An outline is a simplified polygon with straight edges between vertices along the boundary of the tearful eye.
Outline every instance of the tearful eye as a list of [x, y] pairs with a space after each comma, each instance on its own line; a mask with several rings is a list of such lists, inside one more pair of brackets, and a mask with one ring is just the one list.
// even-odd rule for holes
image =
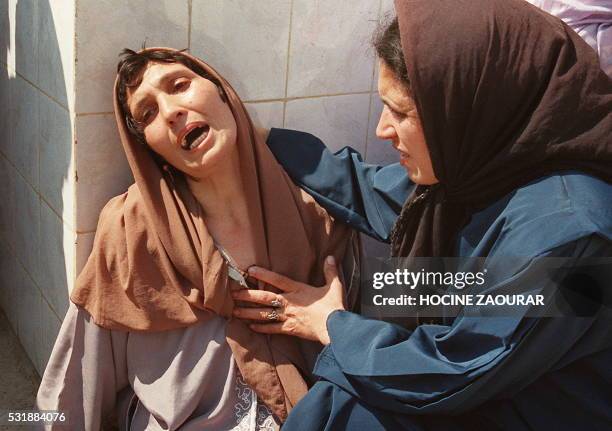
[[183, 91], [190, 87], [190, 81], [188, 80], [183, 80], [181, 81], [177, 81], [174, 86], [174, 90], [177, 91]]
[[405, 114], [394, 109], [388, 106], [387, 107], [387, 108], [395, 118], [401, 119], [405, 117], [407, 116]]
[[153, 119], [154, 111], [152, 108], [148, 108], [150, 109], [147, 109], [142, 113], [141, 118], [139, 122], [146, 124], [147, 124]]

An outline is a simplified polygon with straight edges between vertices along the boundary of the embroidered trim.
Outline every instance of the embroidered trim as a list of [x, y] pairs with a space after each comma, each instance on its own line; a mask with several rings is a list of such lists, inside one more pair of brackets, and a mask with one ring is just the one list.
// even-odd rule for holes
[[237, 425], [230, 431], [277, 431], [278, 427], [271, 411], [265, 404], [259, 401], [255, 392], [244, 380], [240, 373], [236, 374], [235, 390], [238, 400], [234, 407], [234, 409]]

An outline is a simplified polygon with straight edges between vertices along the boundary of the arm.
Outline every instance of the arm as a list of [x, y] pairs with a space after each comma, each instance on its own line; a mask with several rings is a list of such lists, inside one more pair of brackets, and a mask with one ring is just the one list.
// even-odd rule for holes
[[266, 142], [276, 158], [295, 183], [306, 191], [335, 218], [368, 235], [382, 241], [388, 242], [391, 229], [413, 187], [403, 167], [398, 164], [382, 167], [365, 163], [358, 152], [348, 146], [333, 155], [317, 137], [306, 133], [281, 129], [272, 129]]
[[[500, 396], [511, 396], [544, 374], [573, 360], [610, 346], [609, 328], [610, 322], [609, 301], [588, 317], [528, 317], [529, 307], [515, 308], [512, 315], [493, 317], [479, 316], [496, 316], [486, 304], [467, 307], [450, 324], [422, 325], [413, 330], [382, 321], [369, 319], [343, 310], [334, 271], [327, 267], [326, 273], [327, 286], [314, 288], [259, 268], [250, 275], [280, 289], [283, 293], [248, 290], [233, 292], [234, 298], [267, 306], [275, 299], [281, 305], [277, 323], [257, 323], [249, 326], [257, 332], [274, 334], [279, 333], [317, 340], [327, 345], [319, 356], [313, 373], [322, 379], [316, 384], [324, 388], [311, 393], [296, 408], [328, 404], [331, 411], [343, 410], [342, 405], [359, 403], [389, 413], [406, 415], [459, 414]], [[571, 268], [575, 259], [587, 257], [612, 256], [612, 243], [594, 234], [554, 248], [531, 260], [527, 258], [507, 259], [512, 254], [502, 253], [500, 259], [486, 260], [491, 284], [484, 286], [486, 294], [543, 294], [546, 306], [553, 307], [572, 290], [556, 290], [551, 288], [556, 277], [540, 258], [566, 257], [564, 269]], [[263, 322], [271, 308], [238, 308], [234, 312], [238, 317]], [[316, 398], [318, 393], [325, 394], [326, 402]]]
[[[398, 326], [343, 311], [336, 311], [329, 316], [327, 326], [331, 342], [321, 353], [314, 371], [322, 380], [322, 384], [328, 384], [368, 405], [387, 411], [409, 415], [457, 414], [470, 410], [483, 403], [501, 396], [511, 396], [544, 374], [579, 356], [584, 356], [610, 345], [609, 330], [602, 330], [610, 321], [609, 311], [603, 306], [593, 317], [569, 317], [533, 318], [519, 316], [487, 318], [458, 316], [452, 325], [422, 325], [411, 331]], [[546, 257], [567, 257], [612, 256], [612, 246], [607, 240], [592, 236], [566, 244], [547, 253]], [[515, 284], [535, 293], [544, 291], [547, 281], [533, 276], [531, 266], [516, 272], [509, 272], [503, 281], [497, 284], [500, 290], [515, 291], [508, 285]]]
[[125, 357], [125, 347], [127, 340], [127, 333], [113, 332], [99, 327], [92, 322], [88, 313], [83, 309], [71, 303], [45, 371], [37, 394], [36, 407], [40, 410], [54, 410], [65, 413], [68, 421], [64, 428], [59, 421], [45, 429], [70, 430], [77, 429], [91, 431], [97, 431], [116, 421], [115, 415], [116, 393], [128, 384]]

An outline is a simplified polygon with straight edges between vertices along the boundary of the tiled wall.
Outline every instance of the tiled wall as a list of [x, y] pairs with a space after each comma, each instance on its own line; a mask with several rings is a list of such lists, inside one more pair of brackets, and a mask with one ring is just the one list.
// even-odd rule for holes
[[74, 62], [74, 8], [70, 2], [39, 0], [12, 0], [0, 2], [0, 114], [0, 303], [35, 366], [39, 371], [43, 369], [67, 306], [67, 292], [75, 278], [75, 190], [73, 148]]
[[[3, 9], [2, 46], [8, 48], [2, 76], [2, 100], [8, 100], [0, 116], [2, 134], [0, 193], [7, 198], [2, 200], [1, 222], [2, 304], [39, 370], [43, 368], [68, 302], [68, 292], [91, 249], [99, 212], [109, 198], [124, 191], [132, 180], [116, 131], [112, 107], [112, 90], [119, 51], [125, 47], [137, 49], [142, 45], [187, 48], [195, 55], [203, 58], [228, 78], [245, 102], [255, 122], [263, 126], [299, 129], [316, 134], [334, 150], [349, 145], [359, 149], [369, 162], [386, 162], [394, 159], [389, 146], [376, 140], [374, 131], [382, 107], [376, 95], [376, 66], [369, 40], [378, 20], [392, 8], [392, 0], [18, 0], [11, 0]], [[16, 33], [14, 38], [6, 33], [7, 27]]]
[[374, 53], [370, 47], [371, 35], [380, 17], [392, 8], [392, 0], [185, 0], [140, 0], [120, 1], [80, 0], [77, 4], [76, 127], [76, 163], [79, 180], [77, 184], [77, 230], [80, 243], [85, 245], [78, 250], [77, 267], [84, 263], [95, 231], [99, 211], [109, 198], [124, 191], [131, 179], [119, 145], [112, 109], [112, 91], [119, 51], [125, 47], [137, 50], [145, 41], [147, 46], [166, 46], [189, 49], [191, 53], [206, 60], [229, 80], [245, 102], [255, 122], [262, 125], [304, 130], [319, 136], [334, 150], [350, 145], [360, 150], [370, 161], [391, 161], [389, 146], [376, 140], [374, 132], [381, 106], [376, 94]]

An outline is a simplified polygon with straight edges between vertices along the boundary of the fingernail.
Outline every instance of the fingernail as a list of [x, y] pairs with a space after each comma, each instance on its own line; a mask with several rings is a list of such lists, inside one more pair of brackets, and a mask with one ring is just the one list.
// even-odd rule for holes
[[332, 257], [331, 255], [326, 258], [326, 263], [329, 265], [333, 265], [335, 264], [335, 260], [333, 256]]
[[258, 271], [259, 270], [258, 267], [254, 266], [252, 266], [248, 268], [248, 273], [252, 275], [256, 274]]

